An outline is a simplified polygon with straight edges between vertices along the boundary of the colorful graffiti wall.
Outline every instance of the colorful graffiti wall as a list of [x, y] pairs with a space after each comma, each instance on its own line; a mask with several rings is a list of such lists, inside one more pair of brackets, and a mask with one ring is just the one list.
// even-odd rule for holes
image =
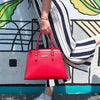
[[[39, 32], [39, 25], [37, 19], [36, 13], [34, 11], [33, 5], [29, 3], [28, 0], [0, 0], [0, 85], [10, 85], [8, 84], [17, 85], [23, 85], [21, 84], [28, 85], [38, 85], [45, 84], [45, 80], [24, 80], [24, 76], [26, 64], [28, 50], [31, 49], [35, 48], [37, 36]], [[94, 36], [100, 33], [100, 1], [98, 0], [63, 0], [63, 1], [66, 5], [67, 6], [70, 20], [71, 30], [72, 31], [74, 36], [77, 41], [81, 39], [81, 40], [90, 37]], [[96, 49], [94, 58], [93, 59], [91, 67], [89, 70], [89, 72], [85, 72], [74, 68], [70, 66], [67, 70], [70, 76], [66, 84], [79, 84], [83, 85], [85, 84], [89, 85], [96, 84], [100, 84], [100, 55], [99, 57], [100, 52], [100, 48], [99, 45]], [[1, 77], [5, 75], [5, 78]]]

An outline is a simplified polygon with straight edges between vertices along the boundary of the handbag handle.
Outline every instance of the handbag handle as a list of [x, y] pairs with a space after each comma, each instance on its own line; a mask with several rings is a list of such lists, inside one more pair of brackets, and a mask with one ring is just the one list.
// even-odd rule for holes
[[[51, 34], [49, 34], [51, 45], [51, 50], [53, 50], [53, 44]], [[43, 33], [40, 33], [38, 37], [36, 46], [36, 50], [38, 50], [38, 46], [40, 35]]]

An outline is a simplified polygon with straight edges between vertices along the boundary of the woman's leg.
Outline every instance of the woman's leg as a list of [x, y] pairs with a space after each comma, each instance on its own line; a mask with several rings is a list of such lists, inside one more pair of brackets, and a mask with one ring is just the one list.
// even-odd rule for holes
[[44, 93], [49, 96], [51, 97], [53, 92], [54, 87], [47, 87], [46, 86], [45, 91]]

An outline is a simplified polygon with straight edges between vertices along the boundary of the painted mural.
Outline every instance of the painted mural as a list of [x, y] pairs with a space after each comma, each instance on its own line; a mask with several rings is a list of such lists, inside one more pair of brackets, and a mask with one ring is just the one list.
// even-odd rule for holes
[[[20, 3], [24, 0], [10, 0], [12, 1], [5, 2], [1, 4], [0, 5], [0, 20], [11, 20], [12, 18], [11, 17], [14, 13], [14, 11], [19, 3]], [[4, 22], [0, 22], [0, 27], [2, 27], [6, 24], [10, 22], [8, 21]]]
[[[73, 8], [74, 8], [78, 11], [80, 11], [78, 12], [84, 16], [80, 18], [77, 19], [79, 20], [75, 20], [75, 23], [79, 25], [83, 30], [84, 28], [84, 32], [85, 30], [87, 34], [88, 33], [89, 36], [93, 36], [99, 34], [100, 32], [99, 31], [100, 27], [99, 29], [100, 23], [100, 22], [98, 18], [99, 18], [100, 14], [100, 1], [98, 0], [70, 0], [70, 1], [73, 6]], [[85, 14], [87, 17], [87, 19], [84, 19]], [[92, 21], [91, 18], [94, 18]]]
[[[71, 0], [67, 1], [64, 1], [64, 2], [66, 5], [68, 9], [69, 16], [71, 23], [71, 28], [74, 36], [77, 41], [80, 40], [88, 38], [88, 37], [92, 37], [96, 35], [100, 34], [100, 1], [98, 0]], [[99, 76], [100, 68], [100, 55], [99, 57], [100, 52], [100, 48], [99, 45], [96, 49], [94, 59], [93, 59], [89, 73], [86, 73], [72, 68], [71, 73], [72, 71], [72, 83], [89, 84], [100, 84], [100, 74]]]
[[[37, 23], [36, 15], [34, 12], [33, 6], [29, 4], [28, 0], [0, 0], [0, 73], [0, 85], [16, 84], [35, 84], [41, 82], [33, 81], [28, 81], [24, 80], [24, 74], [26, 65], [27, 53], [29, 49], [31, 49], [35, 48], [36, 39], [39, 28], [38, 21]], [[1, 76], [5, 75], [5, 79]], [[4, 61], [8, 63], [3, 63]]]
[[[35, 14], [33, 6], [29, 4], [28, 0], [0, 0], [0, 81], [1, 79], [0, 84], [6, 84], [4, 85], [13, 84], [20, 84], [18, 85], [25, 84], [23, 85], [28, 84], [35, 85], [40, 84], [45, 84], [45, 80], [24, 80], [24, 75], [26, 64], [28, 50], [31, 49], [35, 48], [37, 35], [39, 32], [39, 25], [38, 23], [36, 14]], [[71, 24], [71, 29], [76, 40], [85, 39], [89, 37], [94, 36], [100, 33], [100, 0], [63, 0], [63, 1], [66, 5], [68, 9], [69, 16]], [[70, 66], [69, 68], [67, 67], [66, 71], [68, 72], [70, 77], [66, 83], [67, 84], [100, 84], [100, 74], [99, 76], [100, 70], [100, 58], [98, 54], [100, 53], [100, 49], [99, 45], [96, 49], [94, 58], [89, 72], [85, 72], [74, 68]], [[1, 77], [5, 75], [5, 79]], [[5, 63], [2, 62], [6, 61], [5, 62]]]
[[[24, 1], [26, 0], [12, 0], [8, 1], [6, 0], [4, 1], [0, 1], [1, 2], [0, 5], [0, 33], [1, 31], [0, 36], [1, 34], [0, 39], [0, 50], [13, 51], [13, 50], [16, 51], [16, 50], [19, 51], [28, 51], [30, 47], [30, 42], [28, 41], [32, 40], [32, 39], [31, 35], [33, 34], [32, 30], [33, 32], [32, 25], [35, 24], [37, 25], [33, 25], [37, 27], [36, 29], [34, 27], [34, 30], [36, 30], [38, 29], [38, 24], [36, 20], [34, 20], [35, 16], [34, 12], [33, 11], [32, 7], [29, 8], [29, 5], [28, 0]], [[24, 6], [24, 10], [23, 8]], [[33, 22], [35, 23], [32, 23]]]
[[96, 15], [100, 13], [100, 8], [99, 10], [100, 5], [100, 1], [98, 0], [70, 0], [73, 5], [75, 8], [76, 9], [81, 13], [83, 14], [92, 15]]

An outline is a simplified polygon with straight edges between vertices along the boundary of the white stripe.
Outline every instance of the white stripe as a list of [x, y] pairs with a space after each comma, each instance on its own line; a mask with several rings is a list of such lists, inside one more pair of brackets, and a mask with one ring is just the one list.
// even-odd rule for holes
[[87, 38], [83, 40], [78, 41], [75, 43], [83, 43], [88, 42], [94, 40], [94, 38], [93, 37], [89, 38], [91, 37]]
[[[85, 47], [87, 46], [81, 47], [76, 47], [74, 51], [71, 53], [79, 53], [86, 52], [94, 50], [94, 46], [90, 45], [90, 46]], [[92, 46], [92, 47], [91, 48], [91, 46]], [[84, 50], [84, 51], [83, 52], [83, 50]]]
[[50, 87], [55, 86], [55, 84], [54, 79], [49, 79], [49, 83]]
[[[80, 64], [81, 62], [81, 64], [86, 62], [89, 61], [90, 62], [93, 57], [90, 58], [85, 60], [80, 59], [76, 59], [74, 58], [72, 59], [71, 57], [70, 61], [74, 63]], [[78, 66], [77, 64], [76, 66]]]

